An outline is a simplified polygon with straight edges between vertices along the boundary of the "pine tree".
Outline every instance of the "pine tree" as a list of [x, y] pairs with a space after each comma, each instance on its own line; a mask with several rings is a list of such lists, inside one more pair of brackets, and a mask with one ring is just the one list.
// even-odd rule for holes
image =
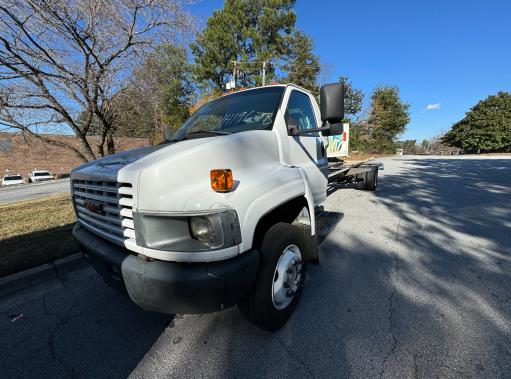
[[295, 33], [292, 39], [290, 48], [289, 61], [283, 66], [284, 70], [288, 72], [286, 79], [287, 82], [296, 84], [310, 91], [316, 96], [319, 94], [319, 86], [317, 82], [318, 76], [321, 68], [320, 66], [319, 57], [314, 54], [313, 49], [314, 48], [312, 39], [300, 31]]
[[452, 129], [442, 138], [442, 142], [450, 146], [457, 147], [470, 152], [478, 152], [503, 151], [511, 149], [511, 93], [507, 92], [500, 92], [496, 95], [492, 95], [481, 101], [467, 112], [465, 117], [453, 125]]
[[369, 116], [368, 122], [370, 129], [371, 140], [374, 148], [380, 151], [391, 152], [394, 150], [394, 143], [397, 137], [405, 131], [406, 127], [410, 120], [409, 109], [409, 104], [405, 103], [400, 99], [398, 86], [380, 86], [375, 89], [371, 97], [372, 101], [371, 110]]
[[317, 92], [316, 79], [320, 69], [319, 59], [313, 52], [313, 41], [302, 32], [298, 32], [295, 28], [296, 16], [294, 10], [295, 0], [226, 0], [223, 8], [214, 12], [207, 22], [207, 27], [199, 35], [191, 47], [195, 62], [194, 71], [197, 80], [207, 89], [223, 90], [224, 86], [232, 77], [234, 61], [245, 62], [239, 65], [238, 86], [247, 87], [262, 84], [262, 62], [267, 61], [266, 72], [267, 83], [276, 79], [279, 74], [287, 80]]

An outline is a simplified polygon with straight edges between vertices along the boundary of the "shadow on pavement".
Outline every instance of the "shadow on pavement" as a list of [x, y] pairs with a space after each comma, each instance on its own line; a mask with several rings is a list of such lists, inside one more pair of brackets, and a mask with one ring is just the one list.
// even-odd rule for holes
[[6, 276], [15, 273], [41, 265], [78, 252], [78, 247], [73, 238], [71, 232], [75, 222], [48, 229], [36, 231], [26, 234], [17, 235], [6, 239], [0, 240], [0, 277]]
[[[394, 377], [505, 377], [511, 372], [511, 231], [511, 160], [407, 160], [399, 173], [383, 176], [376, 194], [357, 193], [351, 198], [364, 197], [374, 211], [361, 210], [359, 220], [342, 220], [336, 234], [327, 239], [321, 247], [320, 266], [309, 266], [309, 279], [296, 312], [282, 330], [272, 334], [263, 332], [243, 321], [236, 309], [205, 316], [187, 316], [160, 338], [134, 372], [135, 378], [156, 370], [160, 375], [218, 377]], [[348, 231], [343, 231], [343, 222], [353, 223]], [[181, 343], [172, 345], [177, 337]], [[388, 223], [378, 217], [388, 217]]]
[[[244, 321], [236, 308], [214, 314], [177, 317], [165, 331], [170, 318], [141, 311], [115, 291], [105, 288], [99, 277], [90, 271], [37, 295], [2, 304], [0, 330], [2, 343], [1, 368], [4, 376], [52, 376], [125, 377], [133, 370], [133, 377], [396, 377], [507, 377], [511, 371], [511, 160], [478, 160], [433, 159], [429, 160], [405, 160], [399, 172], [383, 176], [376, 193], [351, 193], [351, 200], [364, 207], [342, 220], [342, 213], [333, 213], [330, 223], [340, 222], [336, 231], [321, 245], [320, 266], [309, 265], [307, 285], [295, 313], [283, 329], [275, 333], [263, 332]], [[22, 320], [11, 323], [8, 315], [24, 313]], [[341, 211], [344, 194], [338, 193]]]
[[[391, 273], [394, 289], [389, 299], [392, 316], [390, 322], [394, 349], [412, 357], [415, 368], [425, 377], [431, 369], [442, 369], [446, 375], [508, 376], [511, 366], [511, 159], [425, 159], [421, 160], [406, 160], [401, 172], [385, 178], [373, 202], [374, 207], [382, 203], [400, 219], [397, 225], [388, 225], [386, 229], [399, 245], [394, 257]], [[392, 360], [388, 359], [388, 365], [392, 365]]]
[[54, 377], [85, 377], [89, 378], [108, 377], [126, 378], [162, 333], [171, 320], [171, 316], [144, 312], [116, 291], [105, 286], [99, 276], [89, 268], [72, 274], [60, 281], [55, 281], [46, 288], [33, 289], [1, 301], [0, 320], [0, 337], [2, 347], [0, 362], [3, 377], [35, 377], [39, 378]]

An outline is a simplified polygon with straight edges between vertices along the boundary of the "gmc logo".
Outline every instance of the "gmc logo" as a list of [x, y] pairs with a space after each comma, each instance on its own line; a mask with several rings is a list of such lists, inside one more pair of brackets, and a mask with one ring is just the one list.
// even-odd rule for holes
[[84, 203], [84, 207], [89, 211], [96, 214], [102, 215], [106, 214], [105, 213], [103, 209], [103, 205], [101, 203], [90, 200], [86, 200]]

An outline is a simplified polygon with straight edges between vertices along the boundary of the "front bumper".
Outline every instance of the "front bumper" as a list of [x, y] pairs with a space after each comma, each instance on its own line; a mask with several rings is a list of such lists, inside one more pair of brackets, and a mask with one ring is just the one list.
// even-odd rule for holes
[[167, 313], [189, 314], [214, 312], [228, 308], [240, 302], [250, 289], [255, 279], [259, 264], [259, 251], [251, 250], [233, 258], [224, 261], [197, 263], [186, 263], [168, 262], [155, 260], [149, 261], [132, 254], [128, 250], [113, 244], [99, 237], [77, 224], [73, 230], [73, 235], [80, 246], [83, 253], [93, 267], [104, 279], [108, 284], [127, 292], [132, 301], [145, 310]]

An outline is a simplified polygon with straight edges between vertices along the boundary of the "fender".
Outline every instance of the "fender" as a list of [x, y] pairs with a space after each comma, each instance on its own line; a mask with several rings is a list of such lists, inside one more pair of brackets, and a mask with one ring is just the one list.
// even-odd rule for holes
[[252, 248], [252, 244], [255, 230], [258, 223], [264, 216], [281, 205], [292, 199], [304, 195], [303, 179], [302, 181], [299, 175], [296, 179], [289, 181], [285, 184], [271, 189], [255, 199], [251, 203], [246, 209], [244, 215], [241, 219], [242, 224], [243, 240], [240, 252], [244, 252]]
[[246, 232], [243, 236], [243, 243], [240, 251], [243, 252], [251, 249], [256, 229], [260, 220], [264, 217], [284, 204], [301, 197], [305, 199], [307, 203], [310, 231], [307, 232], [310, 243], [307, 254], [304, 258], [307, 261], [318, 261], [318, 254], [314, 203], [306, 177], [301, 168], [288, 166], [291, 170], [296, 170], [299, 174], [296, 179], [265, 193], [254, 200], [247, 209], [245, 215], [242, 220], [243, 228]]
[[308, 206], [310, 227], [310, 236], [309, 240], [310, 244], [308, 251], [308, 257], [304, 257], [306, 261], [310, 261], [315, 264], [319, 264], [319, 244], [316, 231], [316, 223], [315, 206], [307, 178], [303, 169], [299, 168], [300, 173], [304, 184], [304, 197], [306, 198]]

